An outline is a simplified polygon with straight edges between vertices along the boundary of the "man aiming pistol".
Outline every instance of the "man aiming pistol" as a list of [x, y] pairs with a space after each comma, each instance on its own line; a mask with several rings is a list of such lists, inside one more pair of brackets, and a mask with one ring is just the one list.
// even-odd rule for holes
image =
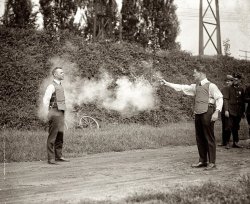
[[218, 118], [219, 112], [221, 112], [223, 104], [223, 96], [217, 86], [209, 81], [206, 76], [206, 67], [201, 65], [200, 65], [194, 69], [193, 74], [196, 84], [186, 85], [176, 84], [168, 82], [162, 78], [158, 79], [165, 85], [172, 88], [177, 91], [182, 91], [184, 94], [196, 97], [195, 98], [194, 106], [195, 122], [195, 126], [196, 138], [199, 155], [199, 162], [192, 165], [193, 168], [198, 168], [205, 167], [205, 170], [211, 170], [215, 168], [216, 156], [216, 143], [214, 133], [214, 123]]

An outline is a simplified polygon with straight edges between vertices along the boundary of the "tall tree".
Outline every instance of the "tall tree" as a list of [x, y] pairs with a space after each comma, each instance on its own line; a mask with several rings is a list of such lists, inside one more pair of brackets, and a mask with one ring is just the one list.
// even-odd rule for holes
[[179, 24], [178, 19], [176, 13], [176, 7], [174, 4], [174, 0], [124, 0], [123, 5], [122, 12], [123, 22], [122, 20], [123, 31], [123, 35], [125, 39], [133, 40], [140, 43], [145, 46], [151, 43], [156, 44], [161, 48], [170, 49], [175, 48], [177, 45], [175, 41], [179, 31]]
[[34, 27], [35, 25], [35, 17], [32, 13], [32, 5], [31, 0], [7, 0], [6, 3], [5, 8], [5, 12], [3, 18], [3, 24], [8, 27], [16, 27], [23, 28]]
[[136, 40], [136, 36], [139, 30], [138, 24], [140, 21], [140, 12], [141, 14], [140, 6], [142, 2], [141, 0], [123, 0], [121, 12], [122, 18], [122, 33], [123, 39], [131, 41], [135, 41]]
[[[84, 32], [86, 36], [91, 36], [95, 38], [103, 38], [101, 39], [113, 38], [114, 28], [115, 30], [117, 19], [117, 4], [115, 0], [89, 0], [87, 6], [87, 11], [88, 9], [87, 16], [87, 25]], [[87, 0], [82, 0], [85, 1]]]
[[[143, 3], [143, 15], [147, 26], [152, 26], [153, 29], [153, 36], [156, 36], [158, 38], [158, 42], [160, 47], [168, 49], [171, 48], [175, 48], [176, 44], [175, 41], [179, 31], [179, 24], [178, 19], [176, 13], [176, 9], [177, 9], [173, 2], [175, 1], [173, 0], [144, 0]], [[155, 30], [156, 32], [155, 34], [154, 32]]]
[[44, 17], [44, 27], [46, 30], [53, 31], [65, 29], [71, 27], [73, 24], [73, 18], [77, 8], [75, 2], [71, 0], [39, 0], [40, 6], [41, 6], [40, 10]]

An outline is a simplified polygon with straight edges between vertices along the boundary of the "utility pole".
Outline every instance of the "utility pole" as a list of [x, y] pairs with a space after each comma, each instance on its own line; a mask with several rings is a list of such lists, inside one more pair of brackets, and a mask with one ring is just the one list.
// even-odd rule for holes
[[[207, 46], [209, 42], [211, 42], [216, 51], [218, 55], [222, 55], [221, 40], [220, 20], [219, 13], [219, 5], [218, 0], [204, 0], [200, 0], [199, 20], [199, 55], [204, 55], [204, 51]], [[204, 19], [208, 13], [206, 12], [211, 11], [213, 17], [215, 21], [216, 22], [209, 22], [204, 20]], [[208, 36], [208, 39], [204, 46], [204, 35], [203, 33], [204, 29]], [[207, 6], [204, 12], [203, 11], [203, 2], [206, 1], [207, 1]], [[208, 29], [208, 25], [215, 27], [211, 33]], [[216, 42], [215, 42], [212, 37], [216, 31]], [[214, 1], [215, 1], [215, 12], [211, 4]]]
[[250, 59], [250, 57], [248, 57], [248, 53], [250, 53], [250, 51], [240, 50], [238, 51], [243, 52], [246, 54], [244, 56], [240, 55], [238, 56], [243, 57], [244, 57], [245, 61], [246, 60]]

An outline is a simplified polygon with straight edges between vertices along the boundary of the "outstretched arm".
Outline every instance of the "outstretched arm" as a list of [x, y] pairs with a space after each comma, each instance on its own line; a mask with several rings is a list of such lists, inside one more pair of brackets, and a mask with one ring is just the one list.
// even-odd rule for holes
[[164, 79], [159, 77], [157, 77], [160, 82], [165, 85], [172, 88], [176, 91], [181, 91], [185, 94], [187, 95], [194, 96], [195, 94], [195, 89], [196, 85], [194, 84], [188, 85], [176, 84], [168, 82]]

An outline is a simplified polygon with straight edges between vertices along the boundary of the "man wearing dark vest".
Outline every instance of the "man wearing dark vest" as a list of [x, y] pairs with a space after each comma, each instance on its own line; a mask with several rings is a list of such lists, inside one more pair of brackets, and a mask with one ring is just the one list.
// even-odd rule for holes
[[187, 95], [194, 96], [195, 98], [194, 104], [195, 124], [196, 138], [199, 155], [199, 162], [192, 165], [190, 165], [194, 168], [198, 168], [205, 167], [205, 170], [213, 170], [216, 166], [216, 143], [214, 133], [214, 123], [218, 118], [219, 112], [221, 112], [223, 104], [223, 96], [217, 86], [209, 81], [206, 77], [206, 67], [199, 64], [194, 70], [193, 74], [196, 84], [186, 85], [176, 84], [168, 82], [161, 78], [161, 82], [177, 91], [181, 91]]
[[63, 142], [64, 126], [64, 113], [66, 109], [65, 100], [64, 89], [62, 85], [61, 86], [61, 82], [64, 78], [64, 73], [61, 67], [57, 67], [52, 70], [52, 74], [54, 78], [53, 82], [48, 86], [45, 92], [45, 94], [43, 98], [44, 110], [46, 111], [45, 115], [48, 117], [49, 123], [49, 133], [47, 141], [47, 145], [48, 161], [49, 164], [57, 164], [56, 160], [57, 161], [59, 161], [63, 162], [68, 161], [62, 155]]
[[[238, 74], [233, 74], [234, 80], [233, 85], [232, 85], [223, 93], [224, 101], [225, 116], [229, 118], [229, 127], [232, 133], [233, 137], [233, 143], [232, 147], [235, 148], [239, 148], [242, 147], [238, 145], [239, 140], [238, 131], [240, 127], [240, 122], [245, 110], [244, 95], [244, 89], [240, 86], [241, 80], [241, 76]], [[227, 142], [229, 145], [230, 137], [230, 132], [227, 138]]]

